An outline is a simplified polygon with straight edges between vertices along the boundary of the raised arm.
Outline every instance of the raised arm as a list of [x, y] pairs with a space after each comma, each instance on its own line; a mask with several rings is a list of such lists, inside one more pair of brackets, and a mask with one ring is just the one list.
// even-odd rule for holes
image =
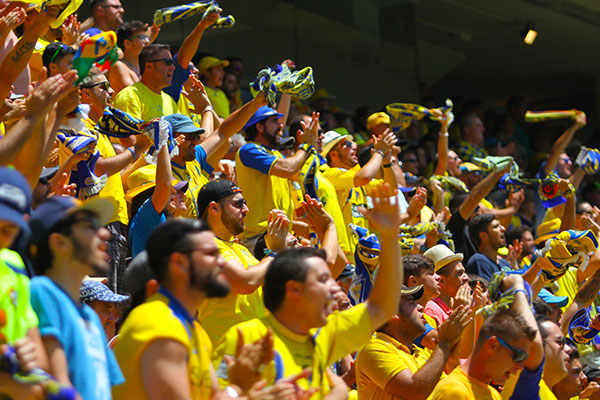
[[370, 315], [373, 330], [379, 327], [391, 318], [397, 311], [403, 279], [402, 257], [398, 240], [398, 228], [400, 224], [398, 206], [396, 197], [397, 191], [385, 183], [374, 188], [369, 194], [373, 199], [373, 208], [368, 210], [361, 209], [374, 231], [378, 233], [380, 240], [380, 266], [370, 295], [366, 303]]
[[192, 31], [184, 40], [178, 53], [177, 58], [179, 65], [183, 68], [187, 70], [188, 66], [197, 50], [201, 39], [205, 30], [213, 24], [220, 16], [220, 14], [216, 12], [211, 12], [206, 17], [201, 19]]
[[354, 180], [355, 186], [363, 186], [368, 184], [379, 172], [382, 166], [385, 155], [390, 151], [396, 140], [395, 134], [388, 128], [382, 135], [381, 138], [375, 138], [374, 151], [371, 158], [356, 174]]
[[584, 126], [586, 125], [586, 117], [584, 113], [579, 113], [576, 118], [572, 126], [567, 129], [554, 143], [545, 165], [544, 170], [545, 176], [549, 174], [555, 169], [561, 155], [571, 141], [575, 133]]
[[438, 158], [434, 175], [445, 175], [447, 169], [448, 151], [449, 151], [448, 140], [449, 135], [448, 130], [448, 126], [449, 120], [447, 115], [446, 118], [441, 120], [441, 125], [439, 134], [438, 139], [437, 148]]
[[165, 145], [160, 151], [157, 158], [156, 177], [156, 185], [151, 198], [152, 203], [156, 212], [161, 213], [166, 206], [170, 198], [172, 185], [172, 174], [168, 146]]
[[467, 220], [475, 210], [483, 198], [488, 195], [502, 176], [508, 172], [508, 168], [505, 170], [491, 173], [484, 179], [477, 184], [469, 194], [467, 198], [459, 208], [459, 212], [464, 219]]

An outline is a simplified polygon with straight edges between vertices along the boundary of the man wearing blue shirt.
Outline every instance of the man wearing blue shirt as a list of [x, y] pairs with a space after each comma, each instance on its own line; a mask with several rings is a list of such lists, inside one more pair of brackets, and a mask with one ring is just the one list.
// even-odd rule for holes
[[79, 288], [85, 275], [105, 275], [108, 271], [106, 241], [109, 237], [109, 231], [101, 227], [106, 224], [112, 215], [113, 209], [109, 200], [100, 198], [82, 204], [73, 197], [53, 197], [40, 205], [32, 214], [30, 224], [32, 233], [29, 250], [37, 276], [31, 282], [31, 303], [39, 319], [39, 327], [44, 347], [49, 357], [49, 372], [63, 383], [73, 385], [84, 400], [108, 400], [112, 398], [111, 387], [124, 382], [123, 376], [111, 350], [107, 346], [107, 340], [99, 319], [93, 309], [79, 301]]
[[469, 232], [471, 239], [478, 250], [469, 260], [466, 268], [467, 272], [476, 274], [488, 280], [490, 279], [493, 274], [502, 270], [511, 270], [510, 264], [505, 260], [498, 257], [498, 249], [506, 245], [504, 233], [505, 229], [493, 214], [483, 214], [473, 218], [469, 224]]

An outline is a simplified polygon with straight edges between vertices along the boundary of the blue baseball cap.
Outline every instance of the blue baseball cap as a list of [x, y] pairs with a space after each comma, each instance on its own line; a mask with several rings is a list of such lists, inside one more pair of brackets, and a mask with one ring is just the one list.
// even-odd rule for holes
[[130, 297], [126, 295], [115, 294], [110, 288], [101, 282], [93, 280], [85, 280], [80, 287], [80, 300], [85, 303], [88, 303], [92, 301], [99, 301], [115, 303], [121, 303], [130, 299]]
[[184, 133], [182, 134], [191, 133], [198, 133], [200, 134], [205, 132], [204, 128], [199, 128], [195, 125], [190, 117], [182, 114], [173, 114], [171, 115], [165, 116], [165, 120], [170, 123], [173, 129], [173, 133]]
[[18, 171], [12, 168], [6, 167], [0, 167], [0, 219], [14, 223], [25, 232], [29, 232], [29, 227], [23, 216], [30, 211], [31, 203], [31, 189], [25, 177]]
[[53, 196], [46, 200], [33, 211], [29, 225], [32, 232], [30, 239], [30, 243], [37, 246], [52, 230], [62, 219], [69, 215], [81, 210], [86, 210], [95, 214], [98, 221], [102, 226], [106, 225], [110, 220], [113, 214], [114, 209], [110, 200], [103, 198], [93, 198], [83, 203], [74, 197], [62, 196]]
[[542, 288], [538, 295], [544, 301], [549, 304], [555, 304], [562, 308], [568, 304], [568, 300], [569, 300], [567, 296], [556, 296], [551, 293], [551, 292], [544, 288]]
[[280, 113], [270, 107], [266, 106], [261, 106], [255, 113], [248, 121], [241, 130], [245, 130], [249, 127], [269, 117], [274, 115], [279, 118], [285, 115]]

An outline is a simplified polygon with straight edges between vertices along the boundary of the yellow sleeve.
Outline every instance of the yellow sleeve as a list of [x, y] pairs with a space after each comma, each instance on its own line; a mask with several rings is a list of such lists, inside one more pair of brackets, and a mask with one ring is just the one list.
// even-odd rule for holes
[[113, 103], [113, 106], [118, 109], [125, 112], [135, 118], [142, 119], [142, 107], [141, 100], [133, 86], [130, 86], [120, 91], [117, 95]]
[[347, 310], [339, 312], [335, 312], [328, 317], [328, 323], [314, 334], [317, 350], [321, 352], [322, 357], [320, 359], [326, 361], [324, 365], [328, 365], [340, 359], [344, 356], [357, 350], [369, 342], [373, 330], [369, 313], [365, 302]]
[[349, 189], [355, 187], [354, 181], [355, 177], [357, 171], [354, 169], [346, 170], [338, 168], [328, 168], [323, 171], [323, 175], [332, 183], [336, 190], [340, 190]]
[[403, 370], [411, 368], [399, 357], [397, 353], [387, 348], [386, 344], [379, 340], [373, 339], [370, 343], [361, 350], [356, 360], [356, 365], [357, 375], [365, 375], [380, 388], [384, 389], [390, 380], [397, 374]]

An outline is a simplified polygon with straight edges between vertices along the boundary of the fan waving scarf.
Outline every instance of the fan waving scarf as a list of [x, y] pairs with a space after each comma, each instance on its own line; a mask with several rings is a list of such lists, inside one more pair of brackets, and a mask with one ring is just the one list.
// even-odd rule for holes
[[583, 112], [575, 109], [570, 110], [564, 110], [542, 111], [526, 111], [525, 116], [525, 121], [531, 123], [562, 119], [567, 118], [576, 119], [578, 115], [582, 114], [585, 115]]
[[407, 129], [409, 127], [413, 120], [419, 120], [427, 116], [431, 119], [436, 120], [440, 120], [442, 116], [452, 110], [453, 104], [450, 99], [446, 99], [446, 105], [441, 107], [430, 109], [417, 104], [405, 103], [393, 103], [386, 106], [386, 110], [391, 119], [390, 126], [394, 132]]
[[558, 177], [553, 173], [542, 179], [513, 178], [508, 174], [503, 175], [498, 183], [500, 189], [517, 191], [523, 188], [537, 188], [539, 197], [542, 201], [543, 206], [547, 208], [551, 208], [561, 204], [567, 200], [563, 197], [574, 191], [574, 187], [569, 183], [569, 191], [565, 192], [560, 191], [558, 187]]
[[272, 68], [268, 67], [259, 71], [257, 77], [249, 86], [254, 97], [261, 91], [265, 93], [267, 100], [272, 107], [275, 104], [277, 92], [288, 93], [300, 100], [308, 99], [313, 94], [315, 87], [313, 72], [311, 67], [306, 67], [301, 70], [292, 72], [287, 65], [282, 65], [278, 64]]
[[14, 1], [20, 1], [29, 4], [34, 4], [44, 12], [48, 7], [58, 5], [56, 6], [61, 6], [61, 11], [55, 20], [51, 22], [50, 27], [53, 29], [59, 28], [69, 16], [75, 12], [79, 8], [83, 2], [83, 0], [31, 0], [27, 1], [17, 0], [11, 0]]
[[[211, 12], [218, 11], [219, 5], [214, 1], [207, 1], [205, 2], [194, 2], [182, 5], [163, 8], [156, 10], [153, 17], [154, 24], [161, 25], [188, 18], [203, 13], [203, 18]], [[211, 27], [214, 28], [231, 28], [235, 23], [235, 18], [231, 15], [219, 18]]]

